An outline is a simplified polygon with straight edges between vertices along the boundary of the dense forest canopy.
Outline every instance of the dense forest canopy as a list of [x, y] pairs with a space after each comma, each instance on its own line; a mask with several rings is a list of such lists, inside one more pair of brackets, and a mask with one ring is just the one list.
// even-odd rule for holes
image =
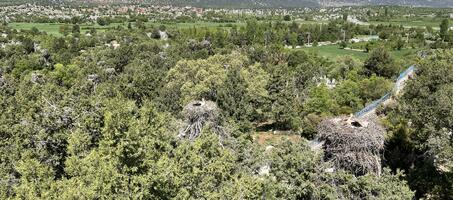
[[[201, 26], [190, 24], [202, 17], [180, 18], [177, 24], [162, 15], [161, 22], [145, 15], [126, 17], [103, 16], [93, 21], [87, 18], [75, 17], [68, 19], [26, 17], [18, 15], [11, 21], [5, 21], [0, 27], [0, 199], [389, 199], [451, 199], [453, 195], [453, 98], [453, 31], [449, 29], [449, 21], [443, 17], [438, 29], [378, 24], [365, 25], [349, 22], [347, 15], [324, 23], [303, 24], [288, 15], [268, 17], [213, 15], [202, 19], [220, 26]], [[373, 152], [373, 170], [342, 167], [332, 161], [332, 151], [325, 151], [326, 146], [335, 147], [332, 140], [323, 141], [319, 124], [341, 115], [351, 132], [378, 126], [377, 147]], [[373, 111], [372, 124], [360, 119], [350, 122], [352, 115], [386, 94], [393, 96]], [[19, 30], [11, 27], [18, 24], [50, 25], [39, 20], [51, 20], [58, 28], [57, 33], [45, 32], [35, 27]], [[413, 64], [417, 70], [408, 77], [401, 91], [395, 92], [395, 82], [403, 71]], [[382, 9], [380, 14], [366, 14], [370, 20], [383, 20], [393, 18], [396, 12]], [[343, 156], [366, 157], [359, 151]], [[347, 52], [348, 55], [330, 56], [339, 52]], [[216, 21], [221, 19], [230, 20], [229, 24]]]

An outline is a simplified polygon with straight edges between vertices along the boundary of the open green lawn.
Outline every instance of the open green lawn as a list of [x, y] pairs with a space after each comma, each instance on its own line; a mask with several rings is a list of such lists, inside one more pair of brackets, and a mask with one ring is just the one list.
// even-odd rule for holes
[[363, 61], [367, 58], [368, 54], [367, 53], [358, 51], [341, 49], [340, 50], [339, 45], [328, 45], [324, 46], [313, 47], [301, 48], [306, 51], [319, 54], [319, 55], [327, 58], [334, 59], [334, 60], [340, 57], [349, 56]]
[[[21, 29], [25, 30], [29, 30], [35, 27], [39, 30], [42, 31], [46, 32], [49, 34], [60, 36], [59, 29], [63, 24], [61, 23], [9, 23], [8, 26], [15, 29], [21, 30]], [[106, 26], [101, 26], [97, 24], [84, 24], [80, 25], [81, 30], [82, 34], [88, 31], [92, 28], [94, 28], [98, 30], [99, 31], [103, 31], [103, 30], [115, 27], [119, 25], [123, 26], [124, 24], [117, 23], [113, 23]]]
[[[196, 28], [204, 27], [209, 29], [212, 28], [222, 27], [227, 28], [234, 25], [241, 26], [246, 25], [243, 23], [225, 23], [205, 22], [183, 23], [162, 23], [148, 22], [147, 25], [150, 26], [157, 26], [164, 25], [168, 27], [180, 28], [185, 29], [185, 28], [198, 27]], [[60, 23], [11, 23], [7, 25], [15, 29], [22, 30], [20, 29], [26, 30], [30, 30], [35, 26], [38, 30], [47, 32], [49, 34], [60, 36], [59, 29], [62, 24]], [[79, 25], [83, 34], [93, 28], [97, 29], [98, 31], [102, 31], [119, 26], [127, 27], [127, 23], [112, 23], [106, 26], [101, 26], [97, 24], [85, 24]]]
[[245, 23], [238, 22], [228, 23], [208, 22], [198, 22], [178, 23], [163, 23], [151, 22], [147, 22], [146, 25], [158, 26], [163, 25], [167, 27], [177, 28], [181, 28], [184, 29], [193, 27], [202, 28], [208, 28], [208, 29], [221, 27], [226, 28], [228, 28], [234, 26], [245, 26]]
[[21, 29], [25, 30], [29, 30], [33, 28], [34, 27], [36, 27], [38, 30], [47, 32], [49, 34], [60, 35], [59, 30], [59, 26], [60, 28], [61, 24], [55, 23], [11, 23], [7, 25], [15, 29], [21, 30]]
[[[387, 24], [398, 25], [402, 25], [405, 27], [412, 27], [425, 28], [426, 26], [430, 26], [436, 29], [438, 28], [442, 20], [443, 19], [437, 18], [395, 18], [385, 22], [377, 21], [371, 21], [368, 23], [375, 25], [382, 24], [389, 25]], [[450, 24], [452, 24], [453, 20], [450, 20]]]
[[398, 59], [404, 59], [409, 56], [414, 55], [420, 50], [418, 49], [403, 49], [399, 51], [393, 51], [392, 50], [391, 55]]
[[[328, 45], [324, 46], [314, 47], [301, 48], [304, 50], [308, 52], [316, 53], [324, 57], [335, 60], [341, 57], [348, 56], [352, 57], [359, 60], [363, 61], [368, 57], [368, 53], [354, 50], [341, 49], [340, 50], [339, 45]], [[402, 59], [407, 56], [409, 56], [414, 54], [419, 50], [415, 49], [403, 49], [399, 51], [395, 50], [390, 52], [393, 57], [397, 59]]]

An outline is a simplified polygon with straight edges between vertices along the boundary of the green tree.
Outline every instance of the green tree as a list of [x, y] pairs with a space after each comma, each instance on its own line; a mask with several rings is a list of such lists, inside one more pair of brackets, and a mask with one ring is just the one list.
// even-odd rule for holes
[[291, 21], [291, 16], [289, 15], [285, 15], [283, 18], [284, 21]]
[[32, 27], [31, 31], [33, 35], [35, 35], [39, 34], [39, 29], [35, 28], [37, 27]]
[[[293, 71], [296, 66], [292, 69], [288, 66], [278, 66], [272, 71], [271, 75], [271, 79], [268, 87], [269, 95], [271, 103], [271, 111], [272, 117], [275, 122], [276, 128], [284, 129], [288, 129], [299, 130], [301, 127], [300, 116], [302, 107], [298, 97], [302, 95], [296, 89], [296, 80], [293, 79], [293, 76], [297, 76]], [[294, 60], [290, 63], [297, 65], [299, 65], [294, 62], [304, 62], [301, 60], [298, 61]], [[302, 54], [295, 53], [294, 55], [300, 55]], [[296, 57], [292, 57], [292, 59], [297, 59]]]
[[386, 49], [382, 47], [378, 47], [380, 48], [375, 49], [372, 51], [367, 59], [364, 64], [365, 72], [368, 75], [377, 74], [375, 75], [387, 77], [389, 78], [396, 75], [399, 70], [399, 68], [395, 62], [394, 60]]
[[23, 38], [22, 41], [22, 46], [24, 47], [25, 53], [29, 54], [35, 51], [35, 42], [30, 38]]
[[341, 41], [340, 44], [340, 49], [345, 49], [347, 46], [347, 42], [345, 41]]
[[383, 40], [386, 40], [390, 38], [391, 34], [389, 30], [384, 30], [380, 32], [379, 33], [379, 38]]
[[401, 37], [398, 37], [396, 41], [395, 40], [394, 49], [399, 50], [400, 50], [404, 47], [404, 43], [405, 43]]
[[327, 87], [327, 86], [323, 84], [319, 85], [321, 86], [315, 87], [311, 90], [310, 97], [304, 104], [304, 110], [308, 115], [308, 113], [312, 113], [320, 115], [329, 115], [336, 114], [338, 110], [338, 106], [337, 104], [333, 99], [331, 93]]
[[80, 34], [80, 26], [78, 24], [74, 24], [72, 28], [72, 33], [75, 34]]
[[355, 82], [349, 80], [345, 80], [335, 87], [334, 94], [335, 101], [337, 102], [340, 107], [340, 112], [345, 114], [349, 114], [359, 110], [362, 107], [363, 103], [360, 97], [360, 89], [359, 85]]
[[17, 187], [14, 190], [18, 198], [30, 199], [37, 198], [48, 198], [50, 197], [47, 191], [49, 190], [52, 184], [53, 180], [54, 172], [49, 167], [35, 159], [28, 158], [30, 159], [23, 159], [18, 162], [15, 169], [21, 176], [21, 184]]
[[417, 197], [431, 196], [436, 199], [443, 199], [448, 198], [453, 195], [452, 184], [452, 171], [453, 163], [451, 162], [452, 152], [452, 141], [451, 126], [453, 117], [453, 113], [451, 112], [453, 91], [452, 87], [453, 81], [452, 52], [448, 51], [430, 57], [420, 61], [417, 65], [417, 74], [415, 79], [408, 82], [400, 99], [400, 104], [394, 111], [394, 115], [390, 118], [392, 126], [389, 132], [391, 138], [389, 144], [387, 157], [392, 167], [404, 169], [408, 171], [408, 179], [410, 184], [413, 189], [417, 190]]
[[[222, 99], [219, 99], [219, 91], [222, 91], [223, 95], [232, 88], [224, 90], [228, 75], [230, 70], [239, 70], [240, 76], [244, 81], [247, 99], [253, 105], [257, 108], [262, 105], [267, 95], [266, 87], [268, 76], [266, 72], [262, 69], [260, 65], [253, 65], [247, 66], [248, 61], [246, 57], [238, 53], [234, 53], [227, 55], [218, 55], [207, 58], [209, 59], [189, 60], [183, 60], [177, 63], [175, 67], [170, 70], [167, 75], [165, 87], [167, 91], [181, 96], [173, 99], [173, 103], [177, 102], [180, 106], [184, 106], [188, 103], [194, 100], [203, 98], [221, 103]], [[236, 111], [228, 111], [233, 114]], [[259, 110], [258, 108], [254, 112]]]
[[102, 17], [98, 17], [96, 20], [97, 23], [101, 26], [105, 26], [110, 24], [108, 19]]
[[383, 77], [375, 76], [377, 75], [373, 75], [369, 78], [367, 78], [360, 81], [360, 97], [368, 102], [371, 102], [377, 99], [378, 99], [384, 95], [388, 92], [390, 92], [393, 86], [392, 82], [389, 80]]
[[447, 19], [443, 19], [440, 25], [440, 38], [444, 41], [446, 41], [448, 37], [449, 25], [449, 20]]
[[347, 21], [348, 19], [348, 13], [343, 13], [342, 17], [343, 21]]

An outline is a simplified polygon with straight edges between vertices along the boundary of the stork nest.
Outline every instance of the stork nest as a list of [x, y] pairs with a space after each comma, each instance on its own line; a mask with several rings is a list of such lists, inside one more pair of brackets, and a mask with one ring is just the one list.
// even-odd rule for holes
[[373, 119], [364, 120], [354, 119], [343, 116], [322, 121], [318, 126], [319, 139], [324, 140], [325, 159], [333, 163], [335, 168], [344, 169], [352, 172], [357, 175], [363, 175], [367, 173], [373, 173], [380, 176], [381, 168], [381, 153], [384, 148], [384, 139], [385, 129]]
[[215, 103], [211, 101], [207, 101], [201, 100], [203, 101], [194, 101], [185, 106], [182, 113], [186, 120], [186, 123], [184, 128], [180, 130], [178, 137], [193, 140], [199, 137], [204, 127], [209, 127], [220, 137], [221, 141], [225, 138], [227, 134], [225, 130], [221, 125], [219, 117], [220, 111]]

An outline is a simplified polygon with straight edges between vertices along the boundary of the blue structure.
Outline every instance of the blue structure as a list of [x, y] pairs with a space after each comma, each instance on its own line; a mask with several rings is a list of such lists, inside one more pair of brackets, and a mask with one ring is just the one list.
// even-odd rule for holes
[[399, 92], [402, 88], [404, 83], [409, 77], [409, 75], [415, 72], [415, 66], [413, 65], [400, 74], [396, 82], [392, 92], [386, 93], [384, 96], [377, 100], [373, 102], [361, 110], [355, 113], [354, 117], [358, 118], [361, 117], [374, 110], [380, 105], [384, 102], [391, 98], [392, 95], [395, 91], [395, 93]]

